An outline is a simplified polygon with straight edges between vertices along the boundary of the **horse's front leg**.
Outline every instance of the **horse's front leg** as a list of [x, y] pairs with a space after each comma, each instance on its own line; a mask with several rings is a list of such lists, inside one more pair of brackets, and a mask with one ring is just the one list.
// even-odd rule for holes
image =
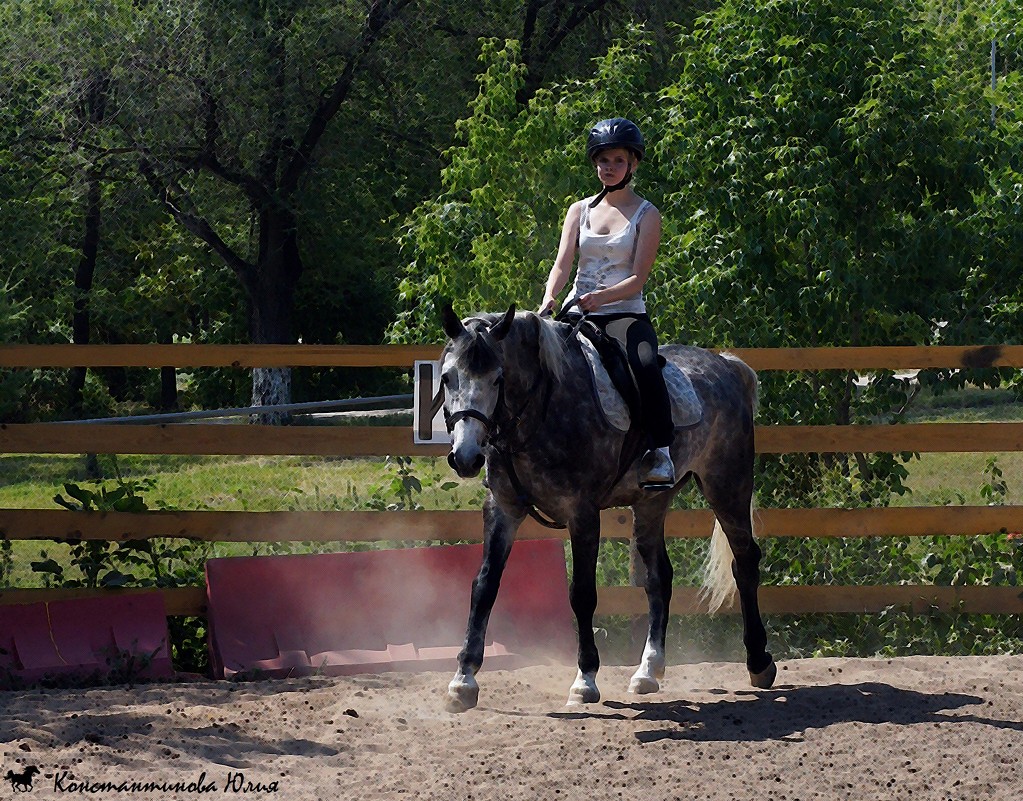
[[515, 533], [522, 520], [522, 515], [515, 516], [500, 508], [492, 494], [488, 493], [484, 506], [484, 541], [483, 558], [480, 570], [472, 585], [471, 602], [464, 645], [458, 656], [458, 669], [448, 688], [446, 709], [452, 712], [462, 712], [477, 706], [479, 689], [475, 676], [482, 666], [487, 625], [497, 596], [500, 582], [514, 539]]
[[593, 618], [597, 602], [596, 581], [596, 566], [599, 548], [600, 525], [599, 510], [587, 509], [576, 513], [569, 524], [573, 561], [572, 579], [569, 590], [570, 602], [576, 617], [578, 628], [578, 675], [569, 692], [568, 705], [595, 703], [601, 699], [596, 683], [596, 675], [599, 669], [599, 656], [594, 639]]
[[649, 627], [646, 643], [640, 664], [630, 681], [629, 692], [641, 694], [657, 692], [665, 669], [665, 643], [672, 590], [673, 571], [667, 552], [664, 537], [664, 523], [670, 499], [659, 497], [634, 506], [635, 523], [634, 534], [636, 547], [645, 568], [645, 587], [649, 608]]

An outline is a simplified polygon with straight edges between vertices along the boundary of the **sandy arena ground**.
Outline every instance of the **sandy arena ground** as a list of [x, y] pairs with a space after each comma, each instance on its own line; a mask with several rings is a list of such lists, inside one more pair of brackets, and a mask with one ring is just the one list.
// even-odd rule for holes
[[[598, 677], [604, 700], [588, 708], [563, 706], [575, 670], [568, 666], [549, 666], [480, 673], [480, 707], [459, 716], [442, 711], [448, 673], [402, 674], [235, 683], [199, 682], [106, 689], [0, 692], [0, 776], [38, 766], [32, 789], [16, 796], [33, 800], [70, 797], [182, 799], [237, 796], [294, 799], [744, 799], [1021, 799], [1023, 792], [1023, 656], [988, 658], [817, 659], [781, 663], [775, 690], [752, 691], [742, 664], [708, 663], [670, 667], [658, 696], [633, 696], [625, 692], [631, 668], [605, 666]], [[0, 799], [15, 798], [15, 788], [6, 779], [0, 785]], [[167, 785], [131, 791], [130, 783]]]

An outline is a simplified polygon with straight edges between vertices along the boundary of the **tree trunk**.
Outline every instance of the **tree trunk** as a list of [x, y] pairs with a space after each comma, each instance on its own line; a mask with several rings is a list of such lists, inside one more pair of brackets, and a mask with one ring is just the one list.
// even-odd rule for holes
[[[296, 221], [292, 213], [278, 209], [265, 210], [260, 216], [260, 244], [257, 268], [247, 284], [251, 341], [256, 344], [292, 344], [292, 306], [302, 267], [297, 241]], [[291, 369], [287, 367], [253, 368], [252, 406], [273, 406], [291, 403]], [[251, 421], [267, 424], [282, 424], [290, 422], [290, 415], [283, 413], [254, 414]]]
[[[72, 340], [74, 344], [89, 344], [91, 324], [89, 302], [97, 261], [102, 217], [101, 196], [101, 180], [94, 170], [90, 170], [87, 179], [86, 204], [84, 218], [84, 233], [81, 250], [81, 256], [75, 270], [74, 281], [75, 293], [72, 317]], [[72, 368], [70, 379], [70, 408], [73, 419], [84, 418], [84, 390], [87, 372], [87, 367]], [[100, 472], [96, 453], [86, 454], [86, 474], [91, 478], [100, 478]]]
[[[72, 343], [77, 344], [89, 344], [91, 322], [90, 318], [89, 299], [95, 273], [100, 236], [101, 212], [101, 181], [94, 171], [90, 171], [87, 180], [86, 202], [84, 214], [84, 233], [81, 249], [81, 256], [75, 270], [74, 279], [75, 294], [72, 317]], [[72, 368], [70, 380], [70, 407], [73, 417], [80, 418], [84, 415], [84, 390], [87, 367]]]
[[[91, 324], [89, 302], [98, 260], [98, 254], [101, 237], [102, 207], [102, 177], [99, 165], [94, 162], [85, 173], [86, 189], [84, 216], [84, 229], [80, 258], [75, 270], [74, 280], [75, 294], [72, 315], [72, 340], [74, 344], [89, 344]], [[79, 118], [83, 126], [99, 126], [104, 122], [106, 104], [110, 83], [109, 77], [101, 72], [88, 77], [78, 110]], [[84, 390], [87, 372], [86, 366], [72, 369], [70, 380], [70, 409], [74, 418], [81, 419], [84, 415]], [[100, 473], [97, 454], [86, 454], [86, 473], [91, 478], [100, 478]], [[77, 150], [79, 145], [72, 139], [72, 147]]]
[[176, 381], [176, 368], [167, 366], [161, 368], [160, 381], [160, 391], [159, 410], [162, 412], [170, 412], [178, 410], [178, 399]]

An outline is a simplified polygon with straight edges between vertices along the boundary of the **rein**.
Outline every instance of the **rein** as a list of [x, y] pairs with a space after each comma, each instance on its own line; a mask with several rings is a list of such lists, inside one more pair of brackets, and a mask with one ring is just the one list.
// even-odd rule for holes
[[[611, 487], [615, 486], [623, 477], [634, 460], [639, 455], [642, 432], [641, 427], [637, 426], [633, 417], [633, 423], [626, 435], [619, 456], [617, 473]], [[587, 321], [589, 313], [580, 309], [569, 315], [573, 308], [578, 306], [578, 298], [571, 298], [553, 318], [557, 321], [573, 325], [567, 339], [574, 341], [579, 335], [582, 328]], [[622, 185], [628, 182], [630, 175]], [[595, 330], [599, 332], [596, 326], [592, 326]]]
[[[519, 503], [526, 507], [527, 514], [543, 526], [551, 529], [564, 530], [566, 525], [544, 515], [538, 508], [524, 487], [515, 470], [513, 460], [514, 452], [510, 445], [510, 438], [506, 436], [498, 429], [498, 443], [503, 439], [506, 444], [502, 447], [491, 440], [490, 444], [495, 453], [503, 458], [507, 473]], [[527, 394], [527, 400], [518, 413], [510, 418], [508, 424], [517, 424], [529, 403], [538, 383], [546, 377], [546, 382], [539, 419], [541, 421], [546, 417], [553, 389], [553, 380], [542, 368], [540, 373]]]

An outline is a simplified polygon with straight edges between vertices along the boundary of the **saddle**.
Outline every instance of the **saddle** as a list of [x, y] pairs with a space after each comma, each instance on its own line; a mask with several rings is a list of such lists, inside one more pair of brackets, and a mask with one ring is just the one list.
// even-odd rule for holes
[[[634, 376], [626, 355], [619, 342], [585, 320], [577, 329], [576, 338], [589, 365], [592, 386], [600, 408], [608, 424], [622, 432], [629, 432], [634, 421], [641, 420], [640, 396]], [[701, 422], [704, 408], [690, 380], [677, 366], [658, 355], [671, 403], [672, 418], [676, 429], [689, 427]]]

